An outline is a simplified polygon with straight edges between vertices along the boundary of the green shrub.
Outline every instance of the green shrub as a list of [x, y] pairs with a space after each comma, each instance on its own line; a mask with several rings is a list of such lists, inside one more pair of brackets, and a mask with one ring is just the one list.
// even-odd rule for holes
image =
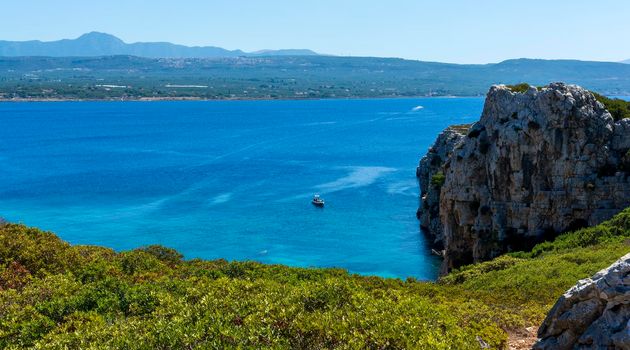
[[617, 121], [622, 120], [620, 119], [630, 118], [630, 102], [617, 98], [613, 99], [609, 98], [597, 93], [592, 92], [596, 99], [603, 104], [606, 109], [610, 112], [614, 120]]
[[431, 179], [431, 183], [433, 186], [440, 187], [445, 183], [445, 176], [443, 172], [437, 172], [437, 173], [433, 175]]
[[[518, 93], [524, 93], [528, 91], [531, 86], [530, 84], [526, 83], [518, 83], [520, 84], [510, 85], [506, 85], [506, 87], [510, 89], [512, 91]], [[541, 88], [536, 88], [539, 89]]]
[[510, 85], [506, 85], [506, 87], [510, 89], [512, 91], [518, 93], [523, 93], [528, 92], [529, 88], [534, 87], [539, 91], [543, 90], [543, 86], [533, 86], [527, 83], [518, 83], [520, 84]]
[[164, 266], [158, 258], [153, 255], [142, 250], [133, 250], [135, 251], [124, 252], [119, 255], [119, 258], [123, 272], [127, 274], [132, 275], [137, 273], [156, 272], [164, 271]]
[[152, 255], [161, 261], [167, 264], [171, 265], [175, 265], [181, 262], [183, 258], [183, 255], [175, 250], [175, 249], [164, 247], [160, 245], [148, 245], [150, 246], [143, 247], [138, 250]]
[[18, 349], [39, 348], [47, 349], [110, 348], [140, 349], [155, 348], [267, 348], [290, 349], [332, 348], [391, 349], [429, 348], [442, 349], [479, 349], [478, 337], [495, 349], [506, 348], [507, 330], [539, 324], [558, 297], [578, 280], [590, 276], [630, 250], [626, 242], [630, 233], [630, 208], [603, 224], [563, 235], [554, 241], [541, 244], [529, 252], [512, 253], [488, 262], [463, 267], [435, 283], [351, 275], [340, 269], [297, 268], [248, 262], [185, 260], [174, 250], [157, 246], [119, 253], [104, 248], [68, 245], [52, 234], [10, 223], [0, 229], [0, 348]]

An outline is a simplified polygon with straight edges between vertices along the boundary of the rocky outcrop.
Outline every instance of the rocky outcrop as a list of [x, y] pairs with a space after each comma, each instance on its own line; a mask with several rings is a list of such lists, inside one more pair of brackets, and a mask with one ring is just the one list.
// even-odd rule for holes
[[539, 329], [538, 335], [540, 340], [533, 348], [539, 350], [552, 349], [556, 350], [571, 349], [630, 349], [630, 253], [610, 267], [599, 272], [591, 278], [579, 282], [559, 299], [548, 315]]
[[517, 93], [504, 86], [494, 86], [489, 90], [481, 119], [466, 130], [448, 129], [439, 136], [437, 141], [422, 160], [417, 171], [421, 185], [421, 203], [418, 214], [423, 228], [444, 251], [443, 273], [462, 265], [489, 259], [507, 251], [529, 249], [536, 243], [566, 231], [600, 223], [630, 205], [630, 185], [628, 178], [630, 171], [630, 121], [626, 120], [615, 122], [603, 105], [589, 92], [577, 86], [555, 83], [541, 89], [531, 88], [524, 93]]
[[442, 230], [442, 226], [439, 214], [439, 205], [441, 180], [444, 176], [442, 166], [447, 158], [449, 158], [455, 146], [461, 141], [470, 125], [451, 126], [443, 131], [429, 150], [426, 156], [422, 158], [416, 172], [416, 176], [420, 179], [420, 185], [422, 194], [420, 207], [417, 212], [417, 216], [420, 221], [422, 230], [431, 238], [432, 247], [442, 250], [444, 246], [442, 239], [443, 235], [439, 234]]

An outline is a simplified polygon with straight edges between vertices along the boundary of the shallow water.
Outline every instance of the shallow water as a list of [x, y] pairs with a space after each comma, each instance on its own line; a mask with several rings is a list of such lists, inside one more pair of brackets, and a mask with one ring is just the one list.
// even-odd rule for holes
[[[415, 174], [416, 163], [445, 126], [478, 120], [484, 102], [481, 98], [430, 98], [416, 99], [317, 100], [311, 101], [111, 102], [0, 103], [0, 217], [50, 230], [72, 243], [104, 245], [119, 250], [157, 243], [178, 249], [187, 257], [245, 259], [296, 266], [341, 267], [356, 273], [389, 277], [434, 279], [440, 261], [430, 255], [415, 218], [418, 190]], [[310, 205], [310, 197], [317, 192], [327, 201], [323, 210]]]

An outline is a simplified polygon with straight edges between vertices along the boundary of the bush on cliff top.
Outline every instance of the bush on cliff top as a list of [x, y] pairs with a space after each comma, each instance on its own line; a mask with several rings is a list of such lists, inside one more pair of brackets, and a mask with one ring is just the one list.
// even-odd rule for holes
[[69, 245], [52, 234], [20, 225], [11, 224], [0, 226], [0, 348], [19, 349], [27, 348], [72, 349], [93, 347], [134, 349], [223, 348], [348, 348], [399, 349], [408, 348], [476, 349], [480, 347], [478, 337], [494, 348], [506, 347], [506, 330], [538, 324], [558, 297], [577, 281], [609, 265], [629, 250], [625, 241], [630, 234], [630, 209], [610, 221], [594, 228], [559, 237], [555, 242], [537, 246], [532, 252], [507, 255], [489, 262], [463, 268], [435, 283], [356, 276], [339, 269], [309, 269], [245, 262], [182, 260], [180, 254], [171, 249], [155, 246], [119, 253], [100, 247]]
[[601, 102], [605, 107], [611, 114], [615, 121], [618, 121], [622, 119], [630, 118], [630, 102], [620, 99], [616, 98], [612, 99], [593, 92], [593, 94], [599, 102]]
[[[518, 83], [520, 84], [510, 85], [506, 85], [506, 87], [510, 89], [512, 91], [518, 93], [523, 93], [527, 92], [531, 85], [527, 83]], [[541, 90], [543, 88], [539, 86], [536, 87], [537, 90]]]

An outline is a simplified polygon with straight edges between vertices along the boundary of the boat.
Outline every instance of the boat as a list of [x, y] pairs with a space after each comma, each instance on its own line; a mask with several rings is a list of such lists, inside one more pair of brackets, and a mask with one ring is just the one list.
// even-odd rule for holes
[[325, 202], [324, 201], [319, 195], [314, 195], [313, 199], [312, 200], [312, 204], [318, 207], [323, 207]]

